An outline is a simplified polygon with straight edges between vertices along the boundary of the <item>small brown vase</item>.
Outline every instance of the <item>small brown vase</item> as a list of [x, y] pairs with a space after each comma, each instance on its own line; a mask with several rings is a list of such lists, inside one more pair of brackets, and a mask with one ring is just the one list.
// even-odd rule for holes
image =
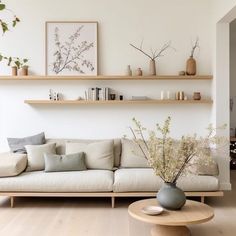
[[201, 93], [199, 92], [194, 92], [193, 96], [193, 100], [201, 100]]
[[151, 75], [155, 76], [156, 74], [156, 61], [154, 60], [150, 60], [149, 71], [150, 75]]
[[18, 68], [15, 66], [13, 66], [12, 69], [12, 76], [17, 76], [18, 72]]
[[189, 75], [196, 75], [196, 60], [192, 57], [191, 57], [187, 60], [186, 67], [186, 74]]
[[23, 66], [21, 70], [21, 75], [24, 76], [28, 76], [28, 66]]

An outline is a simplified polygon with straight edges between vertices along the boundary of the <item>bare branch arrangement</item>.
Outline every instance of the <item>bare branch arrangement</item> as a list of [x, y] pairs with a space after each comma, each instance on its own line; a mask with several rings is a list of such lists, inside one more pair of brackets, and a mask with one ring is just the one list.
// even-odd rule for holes
[[199, 43], [199, 38], [196, 38], [196, 39], [192, 47], [192, 48], [191, 52], [190, 57], [193, 58], [195, 51], [197, 48], [200, 48]]
[[130, 47], [131, 46], [142, 53], [146, 56], [152, 60], [154, 60], [162, 56], [164, 56], [163, 53], [165, 51], [170, 48], [175, 49], [171, 47], [171, 41], [168, 42], [164, 44], [160, 50], [158, 52], [157, 48], [156, 50], [153, 50], [151, 47], [151, 54], [144, 51], [143, 48], [143, 40], [140, 45], [140, 47], [135, 46], [135, 45], [130, 43]]

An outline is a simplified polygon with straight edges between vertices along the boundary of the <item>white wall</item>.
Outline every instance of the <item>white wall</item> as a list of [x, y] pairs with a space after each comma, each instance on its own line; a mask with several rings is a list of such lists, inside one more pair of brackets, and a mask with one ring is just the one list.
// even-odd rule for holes
[[[169, 51], [158, 63], [158, 74], [176, 74], [185, 68], [185, 62], [189, 55], [191, 47], [191, 40], [199, 36], [201, 49], [197, 54], [198, 74], [212, 74], [213, 55], [214, 45], [214, 33], [213, 14], [211, 6], [211, 0], [152, 0], [146, 1], [142, 0], [118, 1], [105, 0], [95, 1], [70, 0], [69, 3], [61, 0], [54, 1], [5, 0], [9, 8], [15, 11], [22, 21], [18, 27], [13, 31], [0, 38], [0, 51], [6, 54], [30, 58], [30, 68], [33, 74], [44, 74], [45, 69], [44, 42], [45, 38], [44, 31], [44, 23], [48, 20], [95, 20], [99, 22], [99, 61], [101, 74], [123, 74], [127, 64], [131, 64], [132, 68], [142, 67], [145, 73], [148, 68], [148, 59], [129, 46], [130, 42], [137, 44], [144, 38], [144, 45], [148, 50], [150, 46], [158, 48], [170, 39], [177, 52]], [[124, 94], [127, 98], [131, 95], [147, 95], [153, 98], [159, 98], [161, 90], [169, 90], [173, 92], [184, 89], [190, 96], [194, 91], [199, 91], [206, 97], [211, 96], [211, 82], [207, 81], [182, 81], [156, 82], [146, 81], [139, 82], [135, 81], [117, 82], [78, 82], [64, 81], [56, 83], [52, 82], [32, 82], [0, 82], [0, 145], [2, 150], [6, 148], [6, 137], [26, 136], [44, 130], [49, 137], [107, 138], [112, 137], [119, 137], [128, 132], [127, 128], [131, 123], [131, 118], [135, 116], [142, 121], [145, 126], [153, 127], [156, 122], [160, 122], [170, 114], [173, 119], [173, 135], [178, 136], [184, 133], [205, 133], [205, 128], [211, 121], [212, 108], [208, 105], [186, 105], [114, 106], [86, 106], [31, 107], [23, 103], [23, 99], [40, 99], [47, 98], [49, 87], [57, 90], [72, 98], [83, 94], [86, 88], [92, 86], [109, 86]], [[9, 68], [1, 63], [0, 68], [1, 74], [10, 74]]]
[[235, 129], [236, 127], [236, 70], [235, 66], [236, 62], [236, 20], [234, 20], [230, 25], [230, 96], [232, 100], [233, 98], [233, 109], [230, 114], [230, 123], [231, 127]]

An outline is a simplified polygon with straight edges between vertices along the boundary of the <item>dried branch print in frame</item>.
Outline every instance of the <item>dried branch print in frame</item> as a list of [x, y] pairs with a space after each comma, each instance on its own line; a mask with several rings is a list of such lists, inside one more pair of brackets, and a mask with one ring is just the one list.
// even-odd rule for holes
[[52, 22], [46, 22], [46, 75], [71, 76], [86, 76], [97, 75], [98, 66], [97, 45], [97, 38], [98, 32], [97, 34], [98, 23], [93, 21], [89, 22], [83, 22], [79, 21], [73, 22], [67, 22], [56, 21]]

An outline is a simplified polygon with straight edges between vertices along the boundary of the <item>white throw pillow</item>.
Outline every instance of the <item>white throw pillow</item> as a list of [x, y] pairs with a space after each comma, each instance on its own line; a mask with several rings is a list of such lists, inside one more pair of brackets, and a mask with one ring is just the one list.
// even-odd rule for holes
[[121, 140], [122, 146], [121, 161], [120, 166], [124, 168], [149, 168], [148, 162], [138, 145], [133, 140], [127, 139], [123, 139]]
[[0, 156], [0, 177], [5, 177], [16, 176], [23, 172], [26, 168], [27, 164], [27, 158], [26, 154], [20, 154], [6, 153], [2, 153]]
[[113, 151], [114, 141], [112, 140], [108, 140], [110, 141], [105, 141], [90, 143], [91, 144], [81, 143], [67, 142], [66, 145], [66, 154], [72, 154], [82, 152], [86, 153], [85, 154], [85, 159], [86, 167], [89, 169], [101, 169], [112, 170], [114, 165], [114, 155]]
[[43, 170], [45, 169], [44, 154], [56, 154], [56, 144], [54, 143], [48, 143], [50, 144], [38, 145], [27, 145], [25, 146], [28, 156], [28, 165], [26, 171], [34, 171]]

